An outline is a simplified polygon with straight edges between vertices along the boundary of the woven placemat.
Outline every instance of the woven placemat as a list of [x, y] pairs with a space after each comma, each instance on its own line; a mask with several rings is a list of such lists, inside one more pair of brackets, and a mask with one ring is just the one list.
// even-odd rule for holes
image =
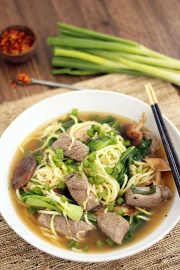
[[[33, 247], [22, 239], [12, 230], [0, 215], [0, 269], [5, 270], [23, 270], [38, 269], [47, 270], [51, 269], [56, 270], [56, 269], [71, 270], [75, 269], [80, 270], [87, 270], [91, 269], [96, 270], [115, 270], [119, 269], [126, 270], [157, 270], [168, 270], [180, 270], [180, 221], [169, 234], [156, 244], [142, 252], [132, 256], [123, 259], [110, 262], [98, 263], [81, 263], [65, 260], [51, 256]], [[180, 131], [180, 99], [176, 90], [168, 83], [163, 82], [160, 80], [150, 78], [121, 75], [115, 75], [114, 74], [104, 76], [77, 84], [86, 87], [114, 91], [127, 94], [136, 97], [143, 101], [147, 102], [146, 94], [143, 86], [148, 82], [150, 82], [154, 88], [162, 111], [173, 123]], [[32, 105], [39, 101], [51, 96], [68, 91], [67, 89], [56, 89], [41, 94], [28, 97], [12, 102], [6, 102], [0, 106], [0, 136], [6, 128], [19, 114]], [[12, 91], [17, 91], [13, 89]]]

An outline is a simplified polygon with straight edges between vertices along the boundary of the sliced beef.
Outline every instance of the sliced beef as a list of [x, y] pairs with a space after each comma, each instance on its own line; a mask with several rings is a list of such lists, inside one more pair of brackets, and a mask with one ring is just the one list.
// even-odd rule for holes
[[151, 139], [152, 141], [150, 146], [148, 150], [149, 150], [149, 154], [154, 154], [154, 153], [159, 146], [160, 142], [160, 139], [155, 135], [149, 132], [147, 132], [143, 131], [142, 134], [145, 138], [147, 140]]
[[98, 226], [102, 231], [104, 233], [114, 241], [115, 243], [120, 244], [121, 244], [123, 239], [125, 235], [128, 231], [129, 229], [129, 225], [127, 221], [125, 219], [114, 212], [104, 212], [104, 208], [100, 207], [96, 212], [97, 224]]
[[[73, 135], [75, 139], [80, 140], [78, 139], [83, 139], [83, 143], [87, 143], [91, 138], [87, 133], [88, 128], [89, 129], [91, 129], [92, 126], [90, 125], [86, 125], [88, 126], [84, 126], [77, 130]], [[71, 129], [70, 127], [67, 131], [68, 135], [69, 134]]]
[[[125, 196], [126, 204], [137, 207], [146, 207], [148, 208], [157, 206], [166, 199], [170, 197], [172, 195], [170, 190], [167, 187], [163, 186], [156, 186], [156, 192], [153, 194], [146, 195], [138, 194], [134, 194], [132, 190], [130, 189], [127, 190], [125, 194]], [[150, 189], [150, 187], [137, 187], [137, 189], [144, 191], [149, 191]]]
[[69, 148], [71, 144], [72, 141], [70, 136], [66, 133], [62, 133], [58, 139], [52, 144], [53, 149], [63, 149], [64, 151], [64, 155], [68, 157], [77, 161], [82, 162], [85, 157], [89, 154], [89, 147], [88, 147], [84, 144], [77, 140], [74, 141], [73, 145]]
[[[85, 237], [87, 233], [87, 232], [92, 230], [92, 227], [85, 222], [80, 220], [79, 222], [76, 222], [68, 218], [67, 217], [67, 221], [62, 215], [56, 215], [54, 218], [53, 222], [54, 228], [57, 234], [60, 234], [68, 236], [76, 237], [76, 235], [79, 231], [80, 233], [80, 237]], [[37, 219], [40, 225], [44, 227], [49, 229], [52, 216], [53, 215], [41, 213], [39, 213]]]
[[[85, 208], [88, 212], [89, 211], [93, 209], [98, 206], [99, 206], [99, 202], [97, 198], [93, 193], [92, 191], [89, 191], [89, 195], [87, 194], [88, 192], [88, 188], [92, 189], [92, 185], [89, 183], [87, 178], [85, 174], [83, 172], [82, 176], [78, 174], [78, 172], [74, 173], [76, 174], [69, 174], [65, 179], [68, 189], [71, 195], [78, 204], [83, 207], [85, 206]], [[84, 205], [84, 202], [86, 202], [86, 205]]]
[[31, 156], [27, 156], [23, 158], [22, 158], [18, 165], [19, 166], [15, 169], [14, 174], [12, 180], [12, 185], [14, 189], [17, 189], [22, 187], [25, 185], [26, 185], [33, 175], [37, 166], [37, 162], [35, 158]]

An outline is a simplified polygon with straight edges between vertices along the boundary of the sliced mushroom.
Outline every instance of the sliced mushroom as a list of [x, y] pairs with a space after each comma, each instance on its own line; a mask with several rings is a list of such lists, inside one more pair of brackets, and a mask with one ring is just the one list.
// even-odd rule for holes
[[131, 123], [128, 123], [123, 126], [122, 127], [120, 132], [122, 137], [126, 140], [129, 140], [132, 146], [138, 146], [140, 143], [142, 139], [142, 132], [140, 130], [144, 124], [147, 118], [145, 112], [142, 114], [142, 118], [139, 122], [135, 128], [135, 124]]
[[157, 171], [171, 171], [170, 167], [168, 162], [163, 159], [159, 158], [152, 157], [150, 156], [146, 156], [144, 159], [148, 164], [150, 167]]
[[18, 165], [18, 166], [15, 170], [12, 180], [12, 185], [14, 189], [17, 189], [22, 187], [25, 185], [26, 185], [33, 175], [35, 170], [37, 166], [37, 162], [35, 158], [31, 156], [27, 156], [23, 158], [22, 159]]

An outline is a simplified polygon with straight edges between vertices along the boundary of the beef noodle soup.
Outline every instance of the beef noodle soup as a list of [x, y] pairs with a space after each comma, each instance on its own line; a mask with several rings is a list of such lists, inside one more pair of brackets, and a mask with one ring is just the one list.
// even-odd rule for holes
[[162, 146], [158, 138], [143, 127], [146, 120], [146, 114], [142, 113], [142, 119], [137, 123], [131, 120], [115, 115], [110, 116], [104, 113], [80, 112], [73, 108], [72, 112], [43, 125], [29, 136], [18, 148], [13, 159], [10, 174], [10, 192], [16, 211], [28, 227], [41, 238], [55, 245], [78, 252], [107, 252], [117, 248], [121, 248], [140, 240], [155, 230], [167, 215], [172, 203], [175, 188], [171, 172]]

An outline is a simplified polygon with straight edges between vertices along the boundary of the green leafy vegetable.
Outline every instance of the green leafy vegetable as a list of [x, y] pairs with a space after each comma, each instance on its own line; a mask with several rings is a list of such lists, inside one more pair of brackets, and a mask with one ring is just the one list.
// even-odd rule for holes
[[[95, 213], [93, 212], [88, 212], [87, 215], [88, 220], [94, 224], [96, 225], [97, 220], [96, 217]], [[81, 215], [81, 220], [84, 221], [85, 221], [84, 212], [83, 213], [82, 217]]]
[[36, 161], [37, 159], [38, 164], [40, 164], [42, 160], [42, 156], [36, 156]]
[[26, 150], [25, 152], [24, 150], [24, 156], [30, 156], [31, 155], [31, 151]]
[[137, 161], [141, 161], [147, 156], [149, 147], [150, 147], [152, 141], [151, 139], [147, 140], [146, 141], [145, 137], [143, 137], [142, 140], [138, 146], [134, 149], [133, 154], [133, 160]]
[[31, 207], [28, 209], [28, 213], [33, 214], [35, 214], [37, 211], [37, 209], [33, 207]]
[[118, 130], [119, 131], [121, 127], [121, 126], [118, 120], [112, 117], [113, 116], [109, 116], [99, 121], [100, 124], [105, 124], [106, 123], [107, 124], [116, 130]]
[[86, 144], [90, 149], [91, 153], [93, 151], [95, 151], [99, 150], [109, 145], [112, 145], [116, 143], [116, 141], [112, 139], [114, 138], [112, 137], [105, 137], [102, 139], [93, 139], [89, 140], [87, 144]]
[[[71, 126], [75, 124], [74, 120], [70, 118], [66, 120], [62, 123], [62, 127], [66, 130], [65, 131], [69, 129]], [[78, 119], [78, 123], [82, 123], [82, 120]]]
[[125, 243], [134, 238], [134, 233], [137, 228], [141, 226], [140, 225], [144, 223], [145, 221], [142, 219], [138, 217], [140, 216], [147, 217], [147, 216], [139, 212], [134, 215], [130, 217], [128, 216], [124, 216], [124, 218], [128, 221], [130, 228], [126, 235], [125, 236], [123, 240], [123, 243]]
[[40, 208], [46, 208], [48, 209], [57, 211], [61, 213], [64, 211], [65, 211], [68, 217], [77, 222], [79, 221], [83, 213], [83, 208], [77, 205], [72, 204], [68, 203], [67, 205], [69, 209], [63, 209], [63, 207], [58, 203], [54, 200], [46, 196], [30, 195], [27, 197], [26, 204], [29, 206]]
[[99, 121], [100, 119], [101, 118], [97, 115], [89, 115], [89, 119], [92, 121]]
[[133, 185], [132, 184], [130, 188], [134, 194], [136, 194], [147, 195], [156, 193], [156, 186], [154, 185], [150, 186], [150, 187], [149, 191], [144, 191], [137, 188], [139, 187], [136, 187]]
[[[130, 174], [129, 166], [132, 161], [133, 152], [135, 148], [136, 147], [132, 146], [128, 148], [123, 152], [115, 168], [114, 169], [113, 173], [110, 175], [114, 178], [115, 178], [120, 185], [121, 187], [124, 181], [124, 174], [126, 173], [127, 175]], [[130, 175], [129, 176], [130, 178]]]
[[44, 196], [43, 192], [42, 192], [40, 187], [35, 187], [35, 188], [27, 192], [23, 192], [25, 193], [21, 194], [21, 197], [22, 201], [25, 201], [29, 196], [34, 195]]

